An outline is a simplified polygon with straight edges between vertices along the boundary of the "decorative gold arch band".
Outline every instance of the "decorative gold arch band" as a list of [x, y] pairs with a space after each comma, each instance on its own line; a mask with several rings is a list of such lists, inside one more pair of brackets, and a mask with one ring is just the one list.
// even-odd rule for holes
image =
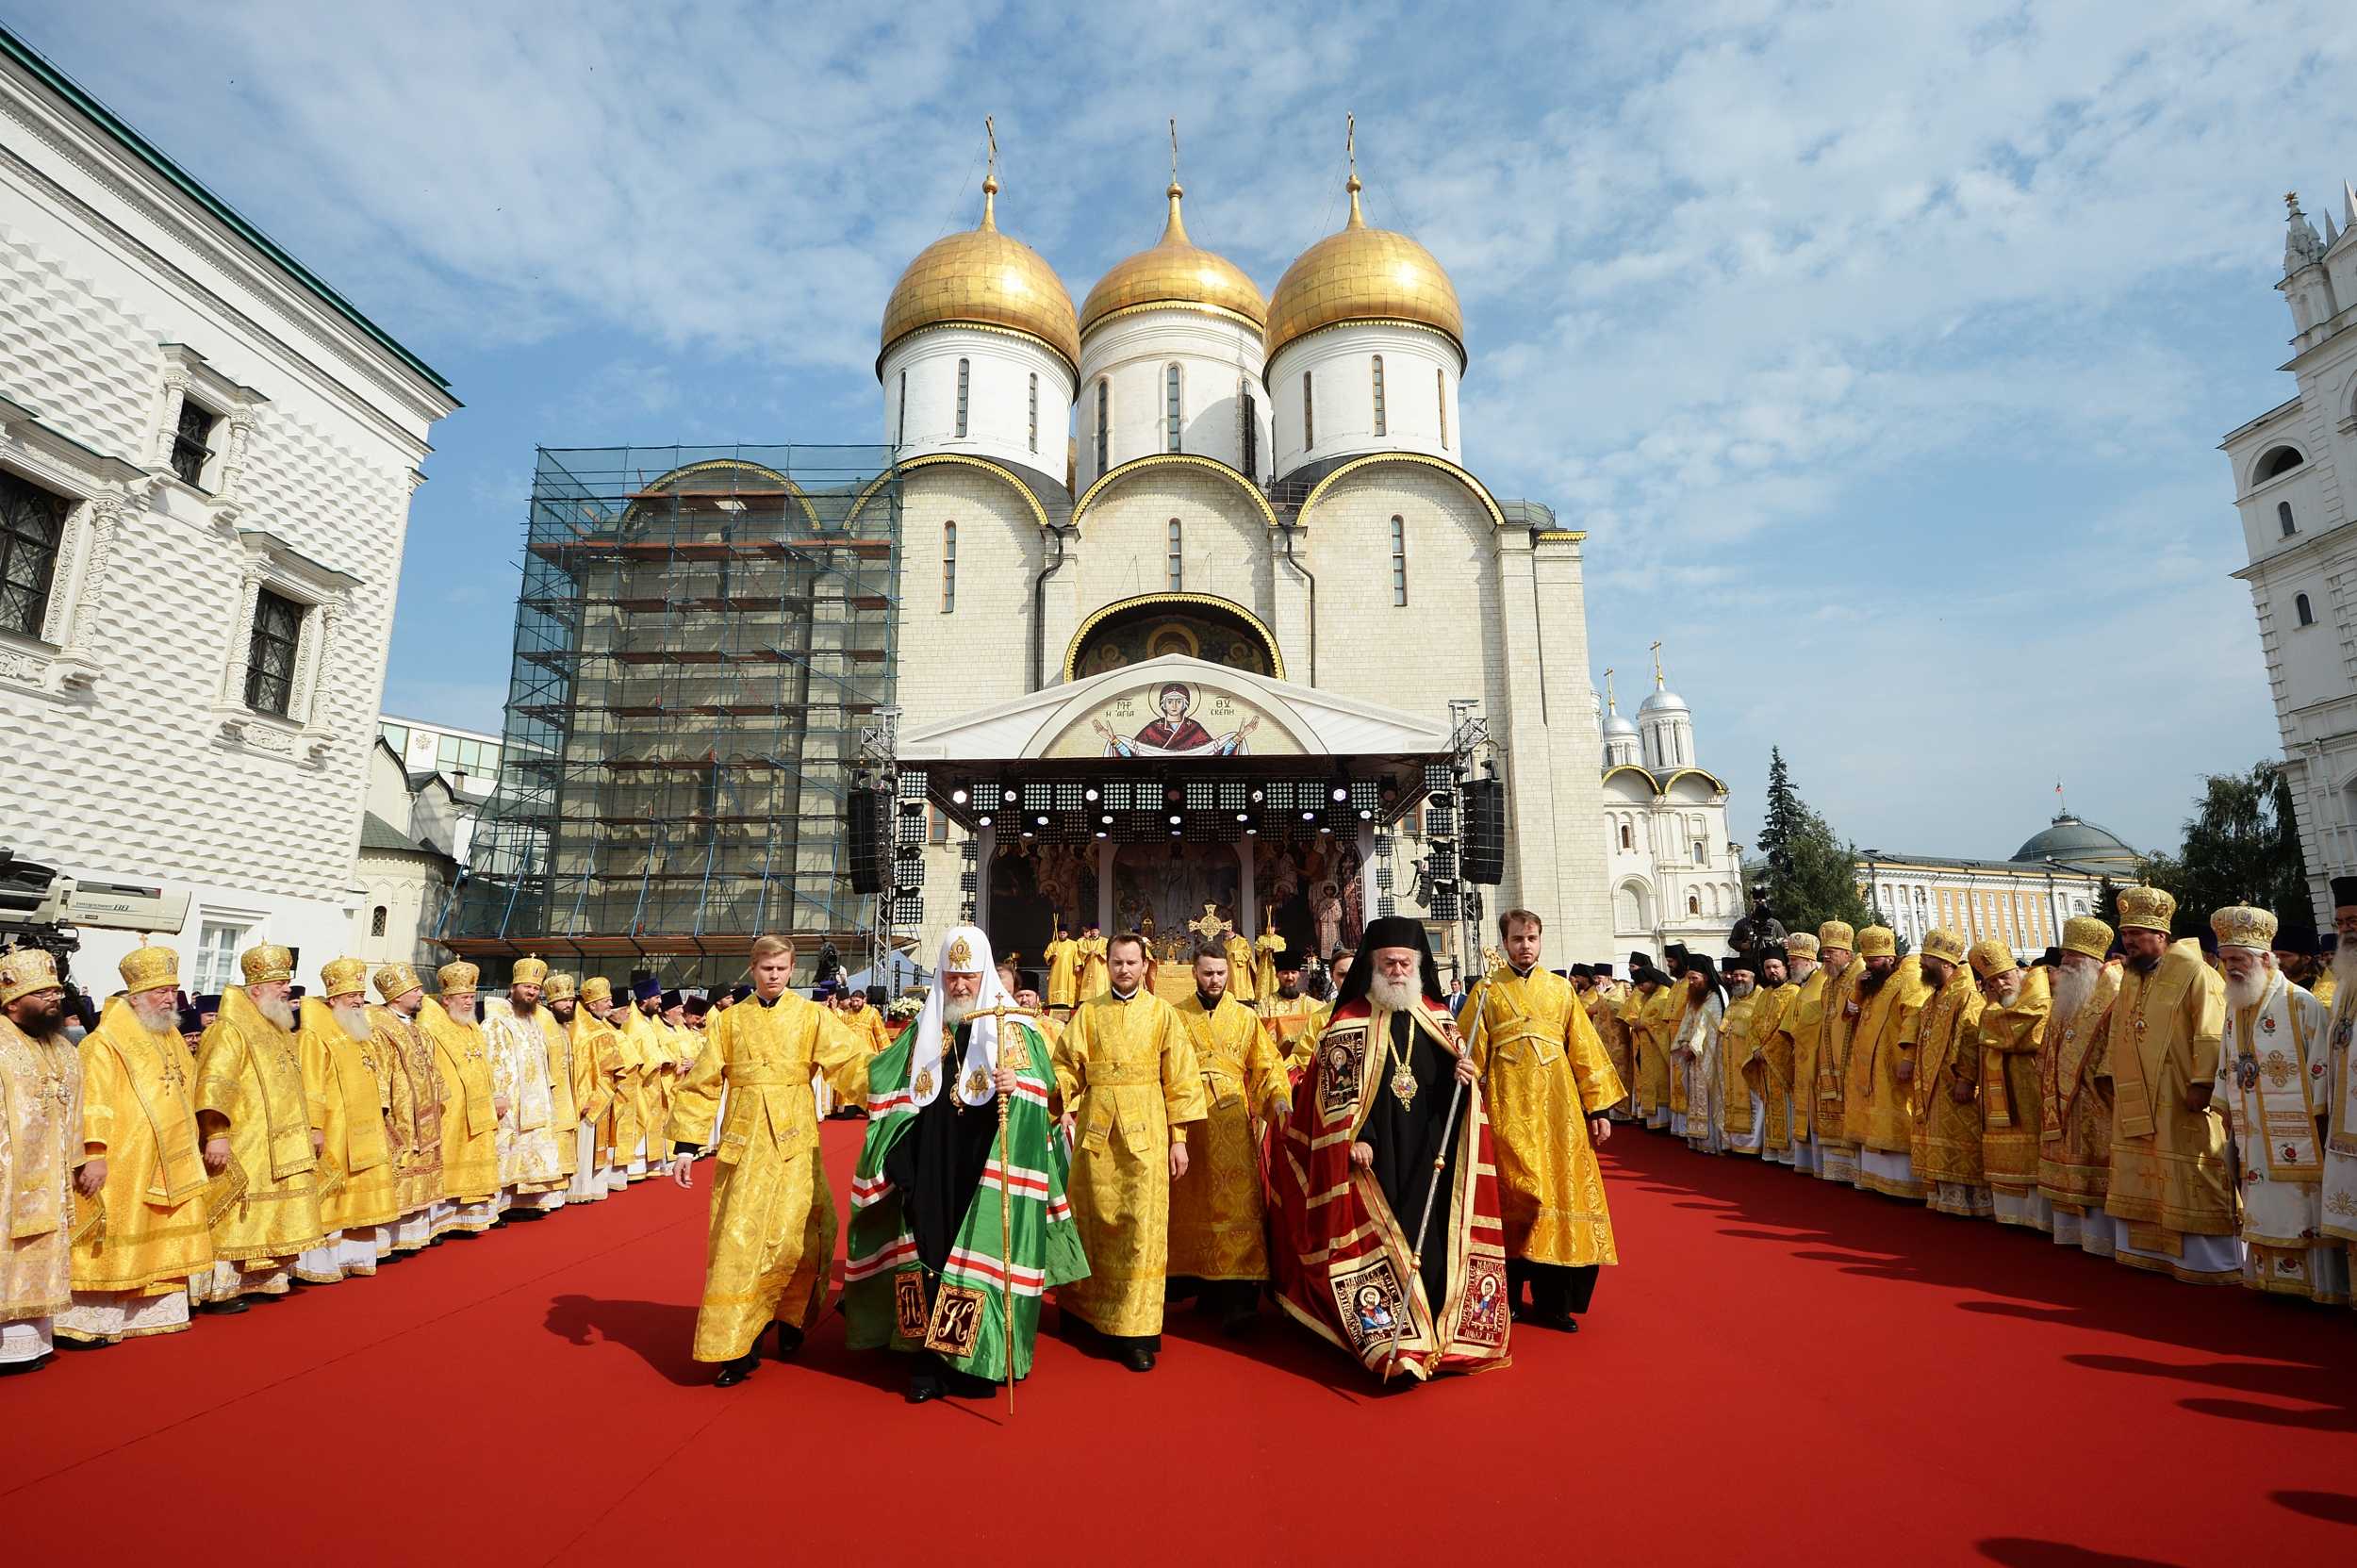
[[1025, 502], [1039, 526], [1044, 530], [1050, 526], [1045, 507], [1031, 490], [1004, 467], [991, 460], [962, 454], [926, 454], [900, 461], [895, 469], [878, 476], [863, 488], [847, 514], [844, 528], [849, 529], [871, 499], [895, 474], [931, 466], [948, 465], [973, 468], [992, 474], [1012, 487]]
[[1061, 679], [1067, 683], [1077, 679], [1077, 665], [1081, 649], [1095, 629], [1106, 620], [1126, 612], [1156, 605], [1181, 605], [1216, 610], [1237, 619], [1259, 637], [1270, 659], [1272, 678], [1285, 678], [1284, 660], [1273, 633], [1260, 618], [1237, 602], [1215, 595], [1182, 592], [1159, 592], [1134, 596], [1105, 604], [1085, 619], [1068, 644]]
[[1501, 507], [1486, 487], [1467, 470], [1452, 462], [1426, 454], [1396, 452], [1371, 454], [1347, 461], [1317, 482], [1301, 505], [1299, 515], [1305, 523], [1322, 498], [1342, 479], [1358, 470], [1376, 464], [1400, 463], [1419, 465], [1434, 469], [1457, 480], [1481, 502], [1496, 527], [1503, 529], [1506, 525]]
[[924, 333], [944, 328], [954, 328], [1023, 339], [1046, 351], [1067, 369], [1077, 388], [1080, 376], [1078, 363], [1063, 348], [1036, 334], [1018, 328], [975, 320], [946, 319], [927, 322], [903, 333], [882, 347], [876, 360], [876, 372], [879, 382], [882, 382], [884, 361], [896, 347]]
[[752, 474], [773, 482], [793, 497], [814, 527], [820, 525], [816, 511], [799, 486], [787, 475], [773, 469], [739, 458], [712, 458], [683, 466], [664, 473], [644, 488], [642, 499], [635, 500], [625, 508], [624, 521], [655, 497], [652, 493], [668, 484], [696, 475], [722, 470]]
[[1427, 333], [1440, 338], [1453, 349], [1459, 360], [1460, 379], [1469, 370], [1469, 356], [1463, 343], [1446, 330], [1426, 322], [1394, 318], [1353, 317], [1307, 330], [1286, 338], [1266, 360], [1266, 371], [1274, 381], [1277, 361], [1288, 349], [1320, 335], [1349, 327], [1377, 326]]
[[1073, 520], [1076, 529], [1086, 512], [1109, 487], [1136, 471], [1161, 467], [1185, 467], [1206, 470], [1229, 482], [1250, 499], [1270, 528], [1278, 524], [1275, 509], [1258, 487], [1233, 467], [1198, 454], [1152, 454], [1129, 459], [1106, 471], [1084, 491], [1074, 506]]

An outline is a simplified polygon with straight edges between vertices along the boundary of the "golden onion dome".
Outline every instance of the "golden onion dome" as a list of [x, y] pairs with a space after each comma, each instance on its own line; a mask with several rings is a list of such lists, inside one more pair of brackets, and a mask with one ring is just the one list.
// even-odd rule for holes
[[1350, 210], [1344, 229], [1311, 245], [1284, 273], [1274, 295], [1266, 334], [1266, 357], [1272, 365], [1283, 346], [1310, 333], [1340, 322], [1394, 321], [1427, 326], [1448, 337], [1462, 361], [1465, 353], [1462, 311], [1451, 280], [1426, 248], [1404, 234], [1367, 227], [1360, 206], [1360, 182], [1354, 173], [1349, 179]]
[[918, 254], [903, 272], [888, 298], [882, 323], [879, 374], [882, 355], [910, 334], [935, 324], [968, 324], [1014, 331], [1042, 340], [1078, 371], [1079, 331], [1070, 295], [1053, 270], [1038, 253], [997, 229], [994, 200], [999, 187], [994, 174], [984, 180], [985, 207], [978, 228], [938, 239]]
[[1080, 332], [1084, 336], [1104, 319], [1131, 308], [1153, 305], [1193, 306], [1244, 319], [1254, 328], [1265, 331], [1269, 316], [1263, 296], [1249, 276], [1227, 258], [1195, 246], [1185, 232], [1181, 213], [1182, 188], [1175, 180], [1165, 190], [1169, 205], [1167, 226], [1157, 244], [1116, 264], [1091, 290], [1080, 312]]

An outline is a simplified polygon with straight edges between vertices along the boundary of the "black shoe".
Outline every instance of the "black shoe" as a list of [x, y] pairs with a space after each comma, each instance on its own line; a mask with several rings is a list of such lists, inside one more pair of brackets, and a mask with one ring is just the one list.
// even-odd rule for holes
[[724, 1363], [715, 1381], [715, 1387], [733, 1387], [750, 1377], [760, 1362], [758, 1347], [753, 1351]]
[[1142, 1345], [1125, 1347], [1120, 1356], [1121, 1363], [1129, 1371], [1140, 1373], [1152, 1371], [1156, 1363], [1155, 1352]]
[[776, 1347], [774, 1353], [776, 1359], [783, 1361], [790, 1358], [802, 1346], [805, 1338], [804, 1331], [799, 1328], [783, 1322], [775, 1322], [772, 1326], [776, 1331]]
[[505, 1218], [525, 1222], [536, 1221], [548, 1217], [552, 1211], [537, 1209], [519, 1209], [510, 1213]]
[[59, 1336], [54, 1342], [56, 1350], [81, 1353], [101, 1350], [111, 1347], [116, 1342], [106, 1340], [79, 1340]]
[[1569, 1312], [1531, 1312], [1515, 1314], [1515, 1321], [1528, 1326], [1574, 1333], [1579, 1331], [1576, 1320]]
[[[8, 1363], [0, 1366], [0, 1378], [25, 1376], [45, 1369], [54, 1358], [45, 1353], [30, 1361]], [[59, 1341], [60, 1345], [70, 1342]]]
[[923, 1370], [913, 1374], [909, 1388], [904, 1395], [906, 1402], [915, 1405], [942, 1398], [946, 1391], [939, 1376], [931, 1370]]
[[207, 1301], [199, 1305], [196, 1311], [212, 1315], [235, 1315], [250, 1311], [250, 1303], [242, 1297], [213, 1301]]

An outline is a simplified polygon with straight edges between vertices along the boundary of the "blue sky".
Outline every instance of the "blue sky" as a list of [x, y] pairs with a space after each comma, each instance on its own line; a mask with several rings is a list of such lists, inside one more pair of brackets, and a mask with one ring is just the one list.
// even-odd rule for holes
[[1587, 530], [1591, 645], [1635, 696], [1655, 638], [1696, 716], [1702, 760], [1730, 779], [1738, 836], [1754, 827], [1770, 744], [1781, 745], [1805, 794], [1861, 846], [1951, 854], [2004, 854], [2050, 815], [2059, 776], [2075, 809], [2145, 847], [2171, 847], [2200, 772], [2243, 767], [2276, 746], [2219, 436], [2291, 394], [2279, 277], [2285, 190], [2320, 221], [2357, 169], [2357, 40], [2336, 4], [1616, 4], [1046, 6], [294, 5], [0, 0], [0, 16], [449, 376], [469, 407], [443, 424], [416, 504], [385, 701], [396, 710], [496, 729], [534, 445], [881, 439], [875, 327], [893, 277], [923, 243], [975, 221], [983, 114], [998, 118], [1005, 227], [1044, 252], [1075, 295], [1160, 231], [1167, 116], [1179, 119], [1192, 234], [1272, 286], [1293, 256], [1340, 222], [1343, 112], [1356, 110], [1370, 220], [1416, 234], [1448, 267], [1466, 304], [1472, 365], [1462, 396], [1467, 461], [1501, 494], [1540, 498]]

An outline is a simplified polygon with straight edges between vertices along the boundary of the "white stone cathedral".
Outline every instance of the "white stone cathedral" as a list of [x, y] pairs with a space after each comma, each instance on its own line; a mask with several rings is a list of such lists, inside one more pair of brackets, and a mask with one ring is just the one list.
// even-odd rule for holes
[[[1241, 269], [1190, 239], [1173, 182], [1162, 239], [1111, 269], [1078, 309], [1049, 263], [999, 227], [997, 179], [986, 179], [980, 226], [935, 241], [910, 263], [884, 308], [879, 361], [886, 436], [900, 454], [903, 554], [898, 633], [901, 756], [944, 779], [1147, 765], [1212, 772], [1295, 757], [1318, 774], [1446, 751], [1453, 700], [1475, 699], [1491, 727], [1509, 804], [1505, 883], [1485, 892], [1491, 912], [1522, 903], [1544, 916], [1551, 964], [1600, 958], [1630, 945], [1613, 911], [1620, 815], [1607, 823], [1607, 777], [1587, 647], [1581, 535], [1535, 503], [1499, 501], [1469, 465], [1458, 390], [1470, 367], [1459, 298], [1440, 262], [1409, 236], [1367, 225], [1353, 174], [1346, 225], [1304, 252], [1267, 299]], [[969, 805], [955, 819], [981, 839], [975, 898], [999, 946], [1029, 945], [1043, 914], [1128, 927], [1143, 913], [1162, 926], [1209, 901], [1258, 931], [1282, 907], [1345, 916], [1312, 937], [1345, 941], [1380, 897], [1365, 853], [1373, 830], [1305, 845], [1218, 845], [1210, 870], [1178, 865], [1178, 849], [1104, 838], [1056, 848]], [[928, 938], [958, 916], [958, 846], [935, 845], [922, 926]], [[1694, 786], [1689, 722], [1679, 719], [1685, 760], [1658, 767], [1672, 793]], [[1671, 884], [1656, 883], [1641, 912], [1658, 928]], [[1649, 801], [1642, 843], [1669, 843]], [[1398, 824], [1409, 843], [1423, 819], [1411, 811]], [[1402, 865], [1398, 907], [1413, 913]], [[1723, 854], [1723, 808], [1709, 841]]]

